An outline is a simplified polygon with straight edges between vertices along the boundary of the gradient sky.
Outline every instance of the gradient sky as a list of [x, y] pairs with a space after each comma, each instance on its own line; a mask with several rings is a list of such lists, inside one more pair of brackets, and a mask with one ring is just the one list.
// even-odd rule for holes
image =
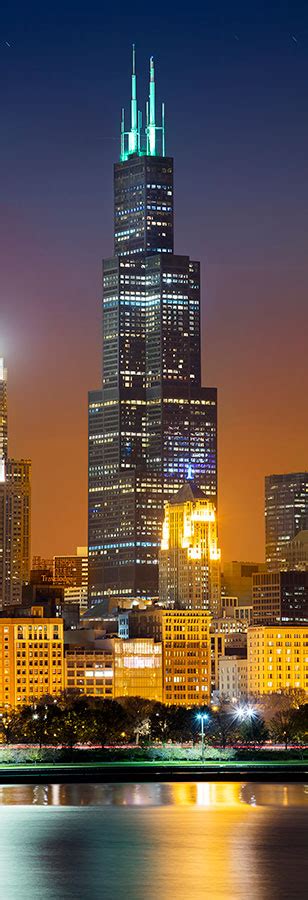
[[54, 1], [52, 5], [9, 1], [0, 10], [0, 353], [5, 355], [9, 371], [10, 453], [33, 461], [33, 553], [50, 554], [69, 551], [86, 542], [87, 430], [87, 391], [100, 384], [101, 258], [112, 253], [112, 165], [118, 156], [120, 107], [128, 103], [131, 42], [136, 41], [140, 100], [145, 98], [148, 56], [155, 54], [159, 97], [166, 102], [167, 152], [175, 156], [176, 209], [175, 250], [202, 260], [203, 383], [219, 387], [219, 470], [220, 540], [224, 559], [264, 558], [263, 497], [265, 473], [307, 469], [308, 201], [308, 10], [303, 3], [231, 3], [149, 4], [154, 13], [144, 14], [145, 4], [116, 4], [116, 14], [105, 3]]

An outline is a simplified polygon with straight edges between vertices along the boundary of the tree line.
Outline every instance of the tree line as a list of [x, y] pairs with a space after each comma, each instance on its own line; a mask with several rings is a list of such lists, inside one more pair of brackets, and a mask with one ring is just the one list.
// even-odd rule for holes
[[218, 707], [187, 708], [182, 706], [170, 706], [138, 697], [120, 698], [116, 700], [91, 697], [74, 692], [64, 691], [58, 698], [47, 696], [31, 700], [17, 710], [6, 710], [0, 717], [0, 729], [3, 742], [10, 744], [37, 744], [41, 747], [49, 745], [66, 747], [73, 749], [77, 744], [106, 746], [176, 742], [183, 743], [200, 741], [200, 715], [204, 716], [204, 742], [222, 747], [243, 745], [261, 746], [269, 739], [282, 744], [287, 750], [291, 742], [308, 743], [308, 706], [304, 693], [299, 691], [285, 691], [279, 694], [268, 695], [255, 703], [250, 698], [249, 705], [250, 715], [245, 716], [245, 704], [233, 705], [223, 700]]

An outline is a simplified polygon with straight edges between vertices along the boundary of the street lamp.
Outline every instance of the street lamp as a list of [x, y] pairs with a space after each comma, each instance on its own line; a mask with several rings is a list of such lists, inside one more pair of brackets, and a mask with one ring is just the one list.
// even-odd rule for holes
[[208, 720], [209, 717], [207, 713], [200, 713], [198, 714], [197, 715], [197, 719], [202, 722], [201, 723], [201, 759], [203, 762], [204, 758], [204, 722]]

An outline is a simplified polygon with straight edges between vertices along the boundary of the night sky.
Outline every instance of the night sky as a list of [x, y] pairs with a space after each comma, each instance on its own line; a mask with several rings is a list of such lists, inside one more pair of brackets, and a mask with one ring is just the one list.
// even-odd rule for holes
[[146, 4], [116, 4], [116, 14], [101, 2], [16, 3], [12, 0], [0, 10], [0, 350], [9, 368], [10, 453], [33, 462], [33, 553], [50, 554], [69, 551], [86, 542], [87, 437], [87, 390], [99, 387], [101, 363], [101, 258], [112, 254], [112, 166], [118, 157], [120, 108], [129, 101], [131, 43], [136, 41], [140, 104], [146, 99], [148, 56], [155, 54], [158, 98], [166, 101], [167, 152], [175, 157], [176, 251], [202, 260], [203, 383], [219, 387], [219, 472], [220, 540], [224, 559], [264, 558], [263, 515], [264, 474], [307, 468], [308, 198], [308, 9], [296, 2], [149, 4], [154, 13], [145, 14]]

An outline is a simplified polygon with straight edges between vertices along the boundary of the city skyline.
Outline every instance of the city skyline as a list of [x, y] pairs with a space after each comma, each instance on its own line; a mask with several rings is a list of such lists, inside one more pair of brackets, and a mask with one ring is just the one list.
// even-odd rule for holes
[[[180, 34], [169, 50], [154, 29], [149, 45], [148, 31], [132, 19], [131, 26], [142, 64], [148, 52], [155, 51], [161, 84], [165, 84], [169, 125], [168, 148], [177, 158], [176, 184], [179, 249], [203, 258], [203, 312], [207, 383], [218, 384], [220, 400], [219, 455], [219, 535], [224, 559], [264, 558], [263, 491], [264, 475], [306, 469], [304, 430], [307, 425], [299, 394], [304, 390], [304, 324], [305, 274], [302, 241], [304, 222], [296, 178], [292, 180], [293, 199], [283, 175], [283, 158], [277, 167], [269, 115], [271, 104], [282, 92], [281, 72], [285, 63], [290, 81], [284, 114], [292, 124], [293, 143], [288, 139], [285, 152], [299, 158], [299, 172], [307, 138], [301, 115], [306, 33], [301, 22], [298, 46], [291, 42], [287, 19], [281, 28], [272, 56], [275, 78], [270, 80], [269, 41], [262, 38], [261, 19], [255, 26], [264, 75], [251, 119], [240, 110], [245, 95], [238, 76], [247, 59], [242, 42], [252, 38], [248, 26], [242, 25], [236, 41], [231, 24], [223, 28], [223, 45], [227, 60], [218, 72], [213, 56], [217, 45], [217, 23], [209, 23], [212, 49], [205, 63], [195, 29], [191, 47], [198, 50], [195, 60], [183, 55]], [[33, 552], [45, 555], [69, 551], [86, 540], [86, 485], [79, 473], [86, 472], [85, 387], [98, 381], [99, 366], [96, 333], [99, 326], [100, 258], [110, 244], [111, 216], [110, 182], [117, 135], [121, 93], [129, 59], [129, 39], [121, 32], [117, 77], [105, 60], [100, 75], [96, 57], [88, 143], [76, 146], [74, 175], [63, 192], [63, 172], [68, 176], [67, 160], [70, 144], [66, 130], [54, 157], [41, 145], [41, 172], [30, 198], [26, 182], [27, 152], [18, 160], [16, 188], [12, 182], [13, 168], [6, 155], [17, 137], [9, 126], [2, 147], [11, 194], [4, 193], [2, 292], [4, 301], [1, 351], [9, 368], [11, 450], [33, 458]], [[16, 101], [21, 75], [21, 60], [28, 61], [21, 24], [10, 56], [0, 58], [10, 88], [9, 101]], [[55, 210], [49, 186], [46, 195], [41, 174], [55, 179], [61, 206], [58, 236], [54, 243]], [[264, 154], [258, 166], [246, 133], [248, 123]], [[224, 104], [230, 99], [226, 77], [231, 75], [231, 94], [236, 125], [232, 128]], [[205, 101], [208, 127], [197, 125], [197, 102]], [[44, 114], [40, 99], [30, 79], [26, 102], [39, 103], [39, 112]], [[59, 84], [57, 79], [53, 93], [45, 96], [46, 107], [54, 113]], [[255, 187], [272, 202], [262, 218]], [[285, 199], [284, 232], [279, 223], [278, 186]], [[221, 150], [222, 158], [212, 155], [224, 133], [228, 136], [228, 154]], [[195, 157], [198, 175], [186, 186], [192, 153]], [[69, 188], [76, 177], [82, 193], [77, 204]], [[72, 111], [74, 131], [78, 122], [78, 106], [74, 87]], [[187, 124], [183, 130], [182, 106], [177, 112], [173, 94], [181, 96]], [[39, 122], [32, 116], [33, 131], [28, 136], [32, 152]], [[46, 393], [47, 380], [55, 384], [55, 399]], [[271, 85], [271, 101], [266, 102], [265, 80]], [[60, 495], [65, 511], [60, 524], [58, 513]], [[84, 249], [76, 264], [74, 244]], [[103, 123], [99, 98], [107, 104]], [[294, 345], [291, 365], [283, 360], [290, 355], [290, 344]], [[51, 338], [50, 356], [41, 350]], [[276, 239], [268, 240], [269, 219]], [[89, 162], [92, 152], [95, 165], [90, 178]], [[19, 128], [23, 129], [23, 110], [19, 107]], [[15, 266], [16, 242], [22, 256]], [[238, 193], [232, 197], [231, 183], [234, 178]], [[34, 278], [31, 257], [39, 262]], [[265, 118], [265, 130], [261, 132], [261, 107]], [[269, 184], [271, 171], [275, 171], [274, 187]], [[182, 73], [175, 69], [176, 60], [181, 60]], [[239, 171], [245, 157], [246, 167], [242, 177]], [[15, 189], [20, 190], [20, 215]], [[254, 55], [249, 70], [251, 76], [256, 62]], [[47, 54], [45, 79], [51, 65]], [[88, 50], [79, 62], [84, 67]], [[78, 315], [74, 321], [76, 292]], [[43, 227], [41, 243], [37, 226]], [[246, 134], [245, 154], [241, 139]], [[293, 438], [282, 442], [286, 432]], [[278, 103], [276, 116], [283, 116]], [[50, 523], [45, 525], [47, 506]], [[59, 249], [60, 235], [65, 253]], [[253, 176], [247, 186], [248, 170]], [[260, 225], [266, 219], [264, 235]], [[61, 167], [57, 154], [63, 153]], [[285, 266], [288, 257], [292, 272]], [[68, 101], [64, 91], [63, 108]]]

